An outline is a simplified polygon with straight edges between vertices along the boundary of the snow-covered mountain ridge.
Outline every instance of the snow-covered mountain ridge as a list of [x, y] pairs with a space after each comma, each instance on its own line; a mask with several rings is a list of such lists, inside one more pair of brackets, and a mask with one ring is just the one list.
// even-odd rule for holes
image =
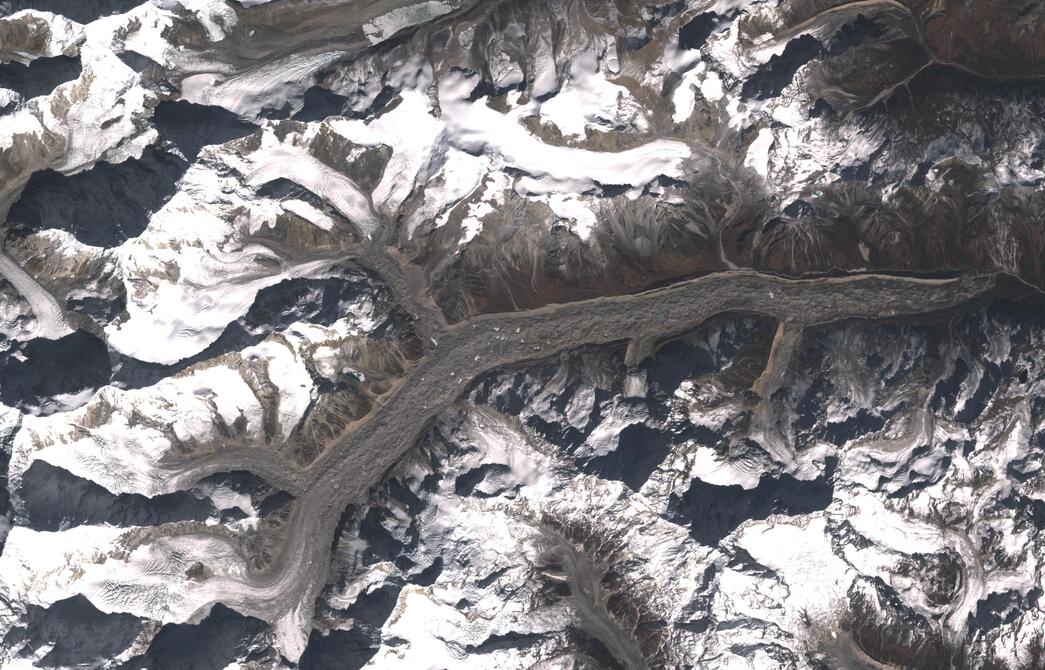
[[1043, 666], [1041, 400], [1045, 343], [1040, 298], [1045, 232], [1045, 17], [1038, 2], [700, 0], [646, 4], [595, 0], [378, 0], [0, 0], [0, 466], [0, 666], [15, 668], [1039, 668]]

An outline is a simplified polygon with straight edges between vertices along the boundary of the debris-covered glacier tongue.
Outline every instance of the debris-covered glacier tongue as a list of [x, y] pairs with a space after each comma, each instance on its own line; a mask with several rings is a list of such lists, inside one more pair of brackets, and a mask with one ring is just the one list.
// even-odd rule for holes
[[181, 669], [845, 669], [1034, 670], [1044, 667], [1045, 391], [1045, 11], [1033, 0], [697, 0], [667, 1], [551, 0], [0, 0], [0, 668]]

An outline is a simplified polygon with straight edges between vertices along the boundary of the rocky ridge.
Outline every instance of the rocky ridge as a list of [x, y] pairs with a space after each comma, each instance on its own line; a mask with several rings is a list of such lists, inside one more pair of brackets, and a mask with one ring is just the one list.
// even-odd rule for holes
[[1038, 413], [1043, 162], [1041, 18], [1036, 2], [701, 2], [654, 5], [547, 1], [516, 3], [168, 0], [125, 2], [0, 1], [0, 276], [0, 439], [6, 463], [0, 562], [0, 657], [6, 667], [796, 667], [1034, 668], [1041, 664]]

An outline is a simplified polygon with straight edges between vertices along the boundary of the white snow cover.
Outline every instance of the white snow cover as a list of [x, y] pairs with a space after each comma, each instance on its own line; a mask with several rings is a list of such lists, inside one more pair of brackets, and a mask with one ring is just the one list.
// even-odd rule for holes
[[554, 213], [570, 224], [570, 228], [583, 240], [587, 240], [598, 224], [598, 218], [594, 210], [594, 200], [580, 195], [554, 194], [547, 197], [547, 203]]
[[[49, 95], [35, 98], [4, 118], [0, 126], [0, 158], [22, 169], [21, 174], [13, 174], [9, 183], [0, 186], [0, 214], [5, 215], [15, 195], [32, 172], [48, 168], [68, 174], [88, 168], [100, 160], [119, 162], [131, 157], [140, 157], [142, 150], [156, 139], [156, 131], [147, 124], [156, 95], [142, 87], [137, 73], [119, 59], [106, 43], [97, 43], [95, 33], [86, 31], [86, 40], [80, 48], [82, 70], [78, 79], [58, 85]], [[78, 39], [80, 34], [76, 23], [65, 30], [74, 30]], [[37, 147], [36, 151], [27, 151], [27, 147]]]
[[208, 445], [218, 448], [232, 439], [222, 438], [219, 426], [237, 425], [241, 447], [265, 442], [263, 405], [244, 376], [262, 373], [279, 389], [279, 439], [286, 439], [295, 425], [300, 421], [313, 397], [314, 387], [302, 357], [282, 338], [274, 338], [248, 348], [224, 364], [194, 367], [185, 374], [164, 379], [153, 386], [128, 391], [109, 386], [98, 391], [89, 402], [75, 411], [25, 419], [22, 430], [15, 437], [10, 469], [11, 484], [16, 487], [23, 473], [35, 459], [41, 459], [101, 485], [114, 493], [137, 493], [152, 496], [177, 490], [178, 482], [161, 463], [177, 454], [177, 443]]
[[363, 30], [371, 44], [377, 44], [392, 36], [404, 28], [427, 22], [437, 17], [448, 13], [455, 9], [456, 5], [438, 0], [428, 0], [416, 4], [400, 7], [379, 16], [363, 24]]
[[[960, 558], [964, 592], [939, 621], [960, 635], [981, 597], [1011, 591], [1024, 596], [1044, 584], [1033, 531], [997, 501], [1015, 493], [1040, 502], [1033, 442], [1036, 429], [1028, 403], [1043, 393], [1035, 373], [973, 428], [934, 415], [920, 399], [889, 440], [877, 436], [840, 445], [816, 444], [790, 462], [768, 462], [695, 444], [677, 445], [639, 491], [574, 472], [534, 435], [498, 419], [472, 416], [456, 438], [470, 452], [440, 460], [448, 475], [421, 517], [422, 541], [455, 557], [432, 586], [404, 588], [371, 668], [460, 667], [461, 650], [503, 633], [559, 631], [575, 620], [567, 607], [530, 608], [539, 598], [501, 597], [507, 590], [532, 588], [541, 539], [528, 521], [537, 509], [592, 520], [622, 539], [630, 573], [662, 588], [659, 612], [680, 621], [710, 602], [714, 623], [704, 638], [679, 627], [687, 648], [709, 668], [780, 668], [766, 648], [804, 644], [820, 630], [832, 630], [849, 585], [858, 574], [879, 576], [919, 612], [936, 614], [920, 582], [897, 567], [915, 553], [951, 551]], [[280, 142], [266, 125], [259, 151], [245, 155], [230, 147], [206, 151], [143, 235], [114, 250], [88, 251], [54, 234], [56, 267], [84, 253], [103, 260], [128, 291], [128, 318], [105, 329], [113, 348], [146, 361], [170, 363], [200, 352], [249, 307], [258, 290], [292, 276], [326, 276], [330, 261], [302, 263], [256, 239], [288, 211], [330, 233], [338, 228], [334, 219], [303, 200], [267, 201], [253, 196], [252, 188], [282, 176], [318, 194], [368, 235], [399, 215], [411, 195], [421, 197], [408, 231], [431, 219], [440, 225], [463, 202], [463, 245], [481, 232], [484, 218], [504, 205], [508, 189], [545, 205], [585, 240], [599, 223], [592, 205], [600, 185], [623, 185], [635, 193], [660, 176], [679, 177], [697, 143], [661, 138], [617, 154], [551, 145], [521, 124], [529, 116], [555, 124], [570, 141], [592, 129], [649, 128], [628, 87], [613, 83], [619, 63], [607, 56], [603, 71], [584, 53], [569, 64], [559, 93], [541, 102], [507, 95], [508, 112], [492, 109], [487, 99], [468, 100], [477, 80], [453, 71], [436, 82], [431, 67], [419, 56], [388, 77], [400, 98], [397, 106], [369, 122], [337, 119]], [[365, 328], [372, 313], [330, 328], [300, 323], [246, 351], [135, 391], [106, 387], [81, 408], [42, 418], [0, 409], [0, 444], [19, 421], [24, 425], [12, 443], [11, 485], [36, 457], [62, 466], [115, 492], [162, 493], [178, 487], [160, 463], [177, 440], [215, 441], [215, 422], [243, 424], [245, 441], [261, 441], [262, 405], [242, 369], [263, 364], [279, 395], [278, 438], [285, 438], [316, 394], [310, 371], [332, 381], [351, 370], [339, 342]], [[187, 6], [217, 49], [236, 19], [230, 3], [217, 0], [154, 0], [122, 16], [102, 18], [85, 27], [43, 13], [21, 12], [46, 17], [55, 34], [36, 57], [82, 50], [84, 75], [0, 121], [0, 152], [6, 162], [17, 142], [61, 145], [69, 151], [30, 153], [38, 160], [0, 189], [0, 204], [7, 204], [29, 173], [49, 167], [68, 173], [137, 155], [156, 137], [145, 121], [156, 98], [112, 52], [125, 46], [165, 65], [197, 56], [173, 53], [161, 35], [174, 21], [160, 6]], [[246, 593], [240, 557], [222, 540], [193, 536], [131, 542], [148, 530], [85, 526], [56, 534], [16, 528], [0, 561], [1, 601], [44, 604], [80, 592], [105, 611], [128, 611], [165, 621], [192, 620], [216, 598], [232, 602]], [[699, 97], [726, 110], [729, 131], [756, 130], [743, 162], [784, 194], [838, 179], [837, 171], [867, 159], [888, 139], [855, 123], [834, 128], [808, 116], [809, 102], [793, 87], [777, 101], [740, 103], [738, 91], [744, 76], [784, 48], [781, 42], [744, 54], [735, 22], [699, 51], [684, 52], [669, 38], [662, 58], [643, 73], [642, 87], [654, 90], [669, 70], [683, 77], [672, 98], [675, 123], [693, 120]], [[839, 457], [831, 506], [823, 513], [746, 522], [717, 547], [698, 547], [683, 524], [671, 522], [666, 501], [696, 480], [752, 489], [766, 473], [818, 474], [827, 456]], [[319, 49], [235, 74], [220, 67], [181, 81], [180, 97], [250, 115], [293, 98], [345, 52]], [[302, 149], [322, 128], [361, 146], [389, 145], [393, 156], [373, 194]], [[719, 433], [749, 409], [740, 398], [714, 398], [717, 389], [688, 379], [679, 390], [676, 417]], [[0, 269], [35, 312], [37, 335], [54, 338], [66, 332], [59, 303], [4, 255]], [[617, 447], [621, 431], [651, 418], [617, 400], [601, 405], [600, 424], [577, 450], [578, 457], [605, 455]], [[380, 14], [362, 27], [371, 43], [455, 8], [434, 0]], [[848, 397], [821, 410], [830, 421], [844, 421], [879, 392], [855, 372], [833, 379]], [[540, 99], [561, 87], [555, 61], [564, 45], [539, 44], [534, 56], [532, 94]], [[1025, 167], [1037, 144], [1028, 132], [1023, 148], [997, 167], [997, 180], [1032, 181], [1041, 174]], [[332, 599], [345, 604], [394, 575], [393, 563], [372, 567]], [[469, 667], [534, 667], [537, 653], [500, 650], [466, 660]], [[999, 649], [1041, 628], [1041, 612], [1031, 609], [999, 627]], [[276, 623], [286, 649], [299, 655], [309, 626], [306, 608]], [[595, 408], [594, 386], [574, 396], [566, 409], [570, 425], [582, 430]], [[477, 496], [456, 496], [453, 480], [485, 463], [505, 466], [476, 485]], [[971, 407], [986, 372], [975, 364], [957, 393], [956, 409]], [[183, 572], [198, 559], [218, 574], [212, 581], [189, 581]], [[832, 545], [843, 518], [867, 545]], [[974, 155], [962, 141], [941, 137], [940, 150], [966, 159]], [[969, 514], [958, 531], [937, 522], [954, 506]], [[987, 347], [994, 364], [1010, 358], [1007, 335]], [[750, 2], [723, 0], [700, 7], [723, 15]], [[982, 562], [977, 544], [996, 541], [998, 565]], [[932, 483], [896, 502], [886, 497], [914, 483]], [[522, 82], [521, 69], [504, 66], [498, 83]], [[643, 397], [644, 381], [628, 378], [631, 400]], [[216, 490], [213, 495], [246, 508], [244, 496]], [[52, 400], [73, 408], [94, 391]], [[15, 620], [0, 602], [0, 631]], [[945, 445], [974, 442], [972, 454]], [[744, 567], [738, 548], [759, 565]], [[494, 589], [476, 586], [490, 576]], [[713, 567], [713, 584], [700, 585]], [[1013, 470], [1031, 477], [1016, 483]], [[247, 7], [267, 0], [238, 0]]]
[[491, 109], [481, 100], [471, 102], [467, 100], [476, 83], [475, 79], [451, 71], [439, 83], [439, 99], [447, 125], [447, 129], [457, 147], [471, 154], [485, 154], [528, 175], [518, 180], [516, 190], [521, 194], [580, 193], [593, 189], [599, 184], [641, 187], [660, 176], [682, 178], [682, 161], [691, 156], [691, 149], [683, 142], [671, 140], [655, 140], [636, 148], [618, 152], [601, 152], [546, 144], [508, 116]]
[[[776, 572], [786, 590], [786, 609], [780, 613], [784, 616], [779, 623], [787, 628], [796, 629], [801, 625], [800, 618], [802, 612], [827, 625], [831, 624], [835, 614], [844, 603], [846, 592], [854, 576], [846, 562], [833, 554], [825, 517], [803, 520], [800, 524], [783, 521], [754, 524], [740, 531], [735, 542], [761, 564]], [[731, 609], [735, 607], [730, 594], [724, 592], [721, 607]]]
[[[669, 607], [690, 597], [706, 564], [707, 552], [694, 545], [683, 530], [659, 517], [647, 502], [629, 495], [622, 484], [565, 472], [560, 455], [519, 424], [496, 413], [474, 410], [454, 432], [455, 455], [440, 457], [441, 480], [447, 482], [435, 494], [421, 493], [430, 507], [420, 516], [420, 540], [427, 556], [443, 555], [443, 571], [430, 587], [407, 586], [400, 594], [393, 614], [383, 626], [383, 645], [367, 667], [380, 668], [459, 668], [458, 648], [479, 645], [493, 636], [510, 633], [548, 634], [551, 638], [577, 624], [576, 614], [568, 603], [548, 601], [537, 596], [542, 578], [534, 571], [549, 546], [548, 530], [537, 522], [542, 511], [563, 518], [601, 519], [599, 531], [622, 542], [628, 555], [642, 557], [632, 565], [632, 579], [657, 583], [667, 596], [657, 604]], [[557, 648], [495, 649], [468, 657], [469, 668], [528, 668]], [[474, 491], [482, 497], [455, 495], [454, 480], [484, 464], [503, 464], [504, 470], [484, 478]], [[372, 588], [374, 573], [367, 569], [330, 600], [331, 604], [355, 597], [361, 587]], [[406, 481], [420, 482], [428, 473], [423, 456], [416, 467], [407, 468]], [[351, 548], [359, 539], [343, 539]], [[408, 645], [395, 644], [396, 639], [410, 640]], [[491, 585], [480, 588], [476, 583], [484, 580]]]
[[[440, 109], [438, 118], [426, 91], [433, 81], [430, 66], [409, 61], [396, 76], [413, 84], [400, 93], [401, 101], [395, 108], [368, 123], [360, 120], [330, 119], [329, 126], [338, 133], [364, 146], [386, 145], [392, 149], [392, 157], [372, 195], [376, 210], [393, 217], [413, 190], [423, 184], [423, 206], [411, 214], [409, 231], [430, 218], [444, 224], [449, 210], [485, 186], [485, 195], [469, 205], [465, 216], [463, 245], [481, 230], [481, 219], [502, 203], [499, 195], [507, 179], [502, 170], [509, 166], [527, 175], [513, 180], [516, 193], [545, 202], [585, 239], [596, 222], [594, 211], [582, 195], [602, 184], [641, 188], [659, 176], [682, 177], [682, 162], [692, 154], [688, 145], [680, 141], [656, 140], [627, 151], [605, 152], [550, 145], [528, 131], [521, 123], [523, 116], [556, 112], [560, 121], [574, 130], [604, 115], [606, 99], [618, 105], [627, 90], [609, 83], [588, 64], [578, 65], [577, 82], [544, 104], [532, 102], [503, 114], [488, 107], [484, 99], [468, 100], [477, 80], [456, 72], [445, 73], [436, 85]], [[554, 102], [564, 95], [571, 99], [568, 104]], [[633, 121], [642, 128], [641, 114]]]
[[[502, 183], [507, 186], [507, 177], [501, 173], [491, 171], [491, 165], [489, 160], [483, 157], [476, 157], [452, 147], [446, 150], [442, 165], [422, 190], [423, 202], [409, 217], [407, 229], [412, 237], [418, 226], [434, 220], [438, 226], [445, 225], [453, 208], [474, 193], [484, 183], [484, 179], [490, 182]], [[484, 189], [484, 193], [491, 193], [496, 196], [498, 190], [487, 185]], [[475, 207], [478, 203], [472, 203], [469, 207]]]
[[[243, 562], [237, 550], [226, 539], [203, 535], [158, 537], [140, 544], [138, 529], [103, 526], [81, 526], [60, 532], [40, 532], [21, 527], [13, 529], [0, 560], [0, 588], [4, 599], [43, 606], [82, 593], [102, 612], [125, 612], [167, 623], [192, 621], [205, 616], [210, 604], [218, 600], [235, 598], [234, 585], [244, 574]], [[197, 581], [186, 578], [185, 572], [198, 561], [223, 577]]]
[[368, 197], [355, 182], [346, 176], [330, 168], [302, 149], [277, 145], [263, 148], [251, 158], [256, 168], [248, 175], [247, 183], [258, 186], [278, 178], [286, 178], [308, 189], [331, 204], [338, 212], [357, 225], [365, 235], [370, 236], [376, 229], [379, 223], [371, 209]]
[[687, 120], [692, 114], [696, 105], [696, 91], [700, 93], [704, 100], [708, 102], [719, 102], [725, 95], [722, 80], [716, 72], [709, 71], [705, 62], [700, 62], [692, 69], [686, 72], [674, 92], [672, 98], [674, 106], [673, 119], [676, 123], [681, 123]]
[[755, 139], [751, 144], [748, 149], [744, 164], [751, 168], [764, 177], [768, 176], [770, 158], [769, 154], [774, 142], [773, 132], [768, 128], [761, 128], [758, 133]]
[[598, 63], [594, 53], [588, 52], [571, 61], [570, 75], [555, 96], [539, 105], [541, 118], [555, 124], [564, 136], [584, 138], [587, 128], [613, 129], [618, 126], [629, 125], [639, 132], [649, 129], [646, 114], [627, 88], [611, 82], [598, 69]]
[[[345, 56], [346, 52], [337, 50], [308, 54], [293, 54], [281, 59], [269, 62], [241, 73], [229, 72], [224, 73], [202, 72], [185, 77], [181, 82], [181, 99], [200, 104], [221, 106], [245, 117], [256, 117], [264, 108], [281, 109], [290, 101], [295, 111], [301, 107], [299, 96], [315, 79], [319, 71]], [[220, 33], [211, 37], [219, 38]]]
[[[0, 161], [10, 168], [5, 182], [0, 185], [0, 219], [6, 218], [7, 211], [33, 172], [50, 169], [69, 175], [88, 168], [100, 161], [119, 162], [140, 156], [145, 147], [156, 140], [157, 134], [147, 121], [157, 100], [154, 93], [141, 86], [138, 74], [117, 57], [113, 50], [114, 30], [124, 31], [130, 43], [139, 27], [154, 25], [141, 18], [160, 11], [146, 3], [143, 8], [124, 15], [110, 17], [85, 27], [45, 12], [25, 11], [0, 20], [16, 22], [45, 19], [51, 31], [40, 53], [7, 55], [26, 62], [36, 57], [63, 54], [79, 54], [83, 69], [77, 79], [59, 85], [48, 95], [34, 98], [0, 120]], [[0, 273], [21, 295], [29, 305], [35, 320], [33, 336], [58, 338], [70, 332], [61, 307], [50, 293], [22, 270], [18, 260], [0, 250]]]
[[27, 301], [35, 319], [33, 332], [21, 335], [27, 339], [34, 337], [57, 339], [71, 333], [72, 329], [67, 325], [64, 312], [53, 296], [42, 287], [5, 253], [0, 249], [0, 275]]
[[0, 44], [0, 62], [12, 61], [26, 63], [41, 57], [51, 57], [76, 54], [79, 50], [79, 46], [84, 36], [84, 27], [80, 24], [60, 15], [45, 11], [26, 9], [0, 18], [0, 29], [15, 32], [31, 25], [46, 24], [49, 32], [48, 37], [41, 45], [34, 40], [34, 46], [39, 45], [39, 49], [27, 52], [13, 50], [11, 44]]
[[[215, 170], [206, 162], [196, 162], [184, 176], [177, 192], [151, 219], [146, 231], [111, 252], [117, 272], [128, 288], [127, 320], [106, 326], [110, 345], [119, 352], [145, 361], [170, 364], [196, 354], [217, 339], [229, 323], [245, 314], [259, 290], [290, 278], [327, 276], [336, 259], [324, 260], [321, 254], [312, 254], [318, 259], [289, 262], [253, 236], [274, 225], [283, 208], [279, 203], [255, 198], [251, 187], [282, 176], [329, 197], [336, 208], [365, 231], [374, 230], [375, 220], [365, 196], [349, 178], [328, 168], [296, 146], [278, 142], [273, 135], [266, 133], [257, 152], [243, 156], [233, 150], [214, 149], [213, 159], [234, 166], [239, 174], [248, 175], [248, 184], [241, 183], [233, 172]], [[317, 219], [317, 227], [330, 227], [328, 217]]]
[[198, 22], [206, 31], [210, 40], [217, 43], [226, 37], [226, 32], [237, 24], [237, 17], [235, 12], [229, 4], [213, 0], [154, 0], [154, 4], [164, 9], [176, 10], [183, 9], [192, 12]]
[[331, 120], [330, 125], [333, 130], [355, 142], [365, 146], [388, 145], [392, 150], [392, 156], [372, 194], [372, 200], [380, 211], [387, 216], [395, 215], [415, 186], [427, 182], [431, 164], [439, 160], [447, 149], [443, 122], [433, 116], [429, 99], [421, 91], [407, 90], [401, 94], [402, 101], [396, 108], [369, 123], [339, 119]]

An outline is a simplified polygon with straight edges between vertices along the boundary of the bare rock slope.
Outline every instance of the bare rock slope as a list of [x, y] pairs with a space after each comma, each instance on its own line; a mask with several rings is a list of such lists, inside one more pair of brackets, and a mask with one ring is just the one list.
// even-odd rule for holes
[[1045, 367], [1045, 13], [1035, 0], [696, 0], [654, 3], [576, 0], [0, 0], [0, 563], [0, 666], [7, 668], [565, 668], [1022, 669], [1045, 668], [1043, 419]]

